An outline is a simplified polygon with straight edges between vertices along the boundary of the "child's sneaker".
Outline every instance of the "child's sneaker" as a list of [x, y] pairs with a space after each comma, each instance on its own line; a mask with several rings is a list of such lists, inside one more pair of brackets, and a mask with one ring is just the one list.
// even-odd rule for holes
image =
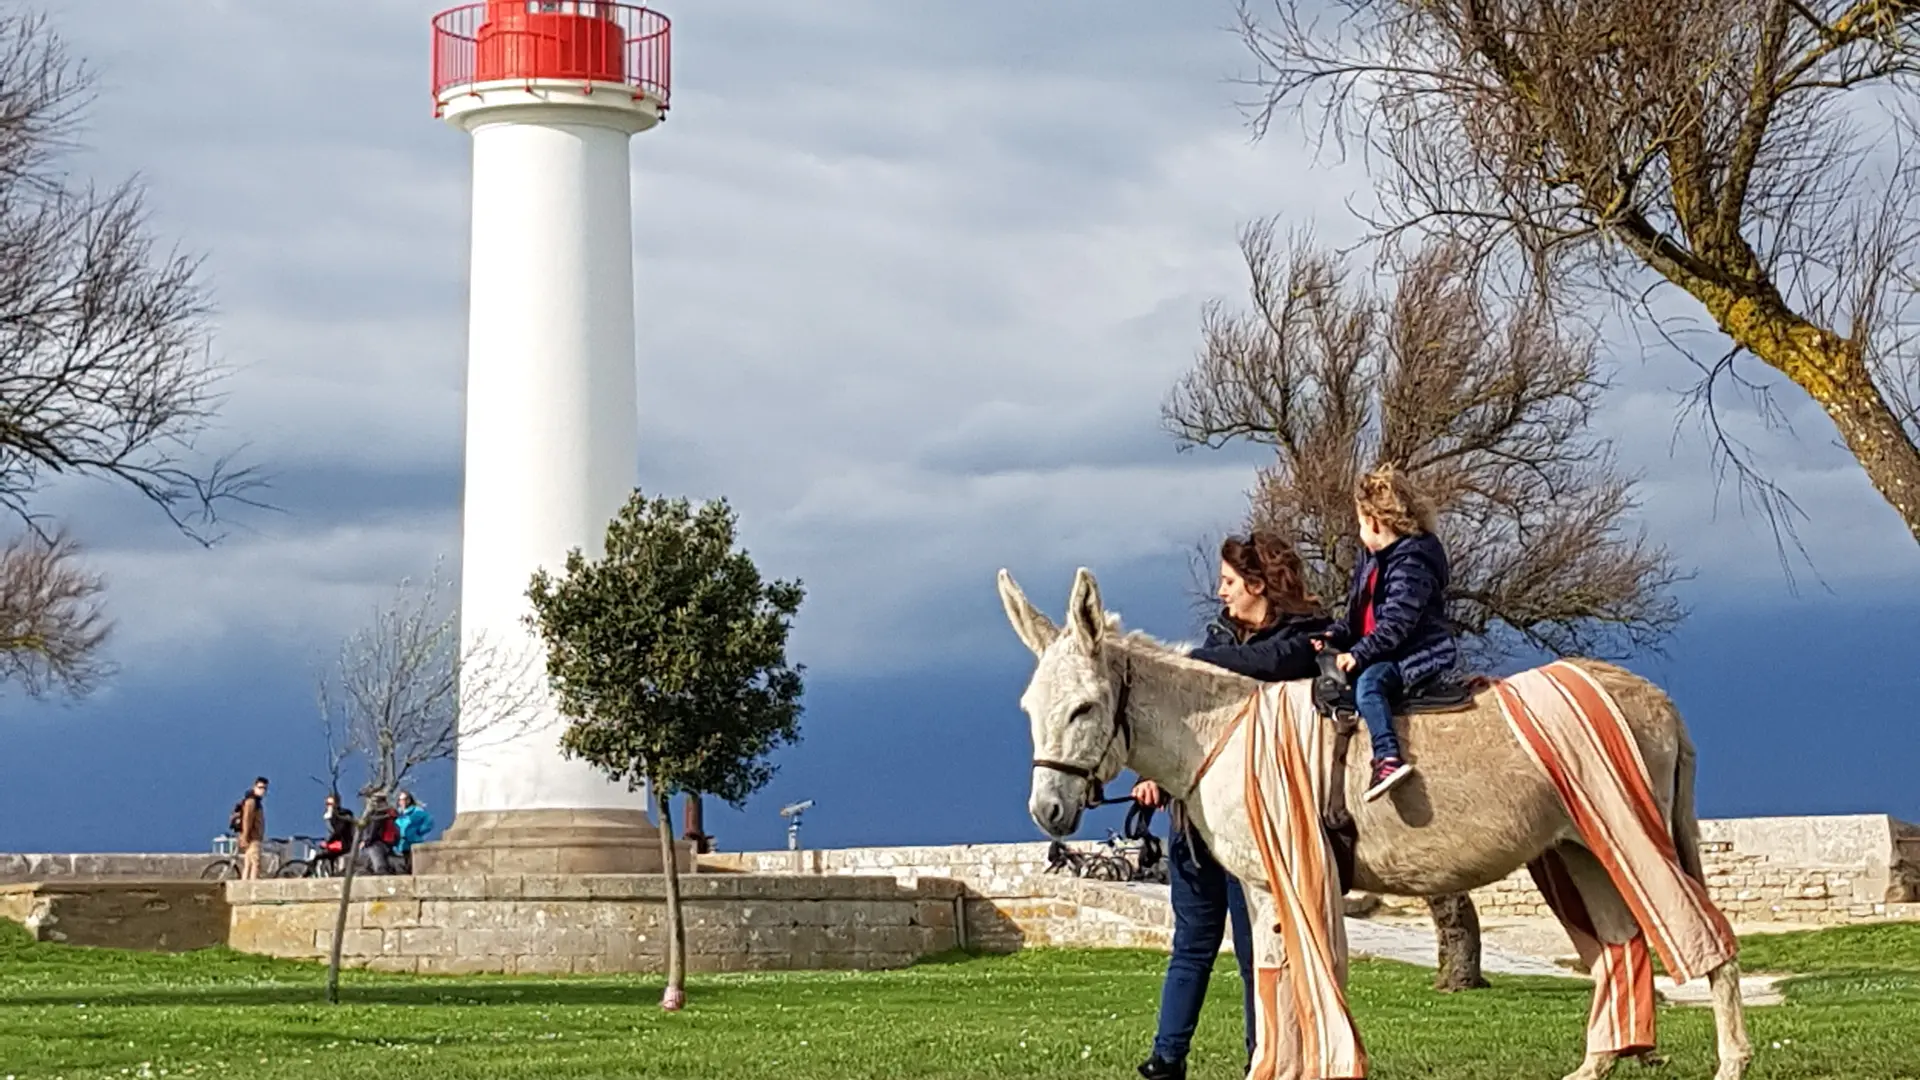
[[1376, 762], [1373, 770], [1371, 783], [1364, 795], [1365, 799], [1371, 801], [1381, 796], [1412, 774], [1414, 768], [1397, 758], [1389, 757]]

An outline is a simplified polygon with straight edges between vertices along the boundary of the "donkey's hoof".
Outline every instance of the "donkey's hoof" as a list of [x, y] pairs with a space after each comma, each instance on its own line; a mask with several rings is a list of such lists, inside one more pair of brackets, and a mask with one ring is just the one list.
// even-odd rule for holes
[[1602, 1080], [1611, 1073], [1618, 1056], [1611, 1053], [1597, 1053], [1589, 1055], [1575, 1072], [1567, 1075], [1563, 1080]]

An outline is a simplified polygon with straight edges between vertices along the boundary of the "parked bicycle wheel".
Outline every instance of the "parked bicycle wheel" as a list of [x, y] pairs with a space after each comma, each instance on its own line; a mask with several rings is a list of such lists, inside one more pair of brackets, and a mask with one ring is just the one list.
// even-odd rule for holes
[[306, 878], [313, 875], [313, 863], [305, 861], [290, 861], [279, 867], [273, 876], [277, 878], [288, 879]]
[[212, 862], [203, 869], [200, 876], [202, 880], [233, 880], [239, 878], [240, 868], [236, 861], [229, 859], [220, 859]]

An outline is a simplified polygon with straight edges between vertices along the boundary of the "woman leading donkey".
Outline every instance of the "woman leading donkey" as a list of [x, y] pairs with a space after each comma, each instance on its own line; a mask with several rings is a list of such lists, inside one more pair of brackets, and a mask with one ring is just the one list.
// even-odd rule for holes
[[[1240, 968], [1248, 1058], [1255, 1042], [1251, 938], [1244, 896], [1239, 882], [1221, 867], [1186, 818], [1182, 805], [1170, 805], [1169, 881], [1174, 920], [1171, 953], [1162, 990], [1157, 1029], [1150, 1057], [1138, 1070], [1144, 1080], [1184, 1080], [1189, 1049], [1224, 932], [1231, 924], [1236, 962]], [[1222, 603], [1221, 615], [1209, 626], [1205, 645], [1192, 651], [1191, 657], [1265, 683], [1310, 678], [1316, 671], [1314, 639], [1331, 625], [1305, 587], [1303, 562], [1289, 544], [1273, 533], [1256, 530], [1250, 537], [1229, 537], [1220, 547], [1218, 595]], [[1169, 801], [1156, 782], [1142, 779], [1131, 792], [1138, 802], [1157, 807]]]

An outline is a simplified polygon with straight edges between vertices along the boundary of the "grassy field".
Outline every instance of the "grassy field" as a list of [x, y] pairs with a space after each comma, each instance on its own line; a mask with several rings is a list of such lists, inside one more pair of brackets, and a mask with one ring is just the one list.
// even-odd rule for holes
[[[0, 922], [0, 1080], [232, 1076], [264, 1080], [481, 1080], [670, 1077], [969, 1078], [996, 1077], [1127, 1078], [1148, 1044], [1163, 957], [1143, 952], [1035, 951], [1009, 957], [955, 957], [894, 973], [712, 976], [694, 981], [688, 1012], [670, 1016], [656, 1009], [660, 984], [650, 978], [409, 978], [350, 973], [343, 1007], [319, 1005], [321, 972], [312, 966], [216, 952], [167, 957], [30, 943], [14, 925]], [[1806, 972], [1787, 986], [1788, 1005], [1749, 1011], [1758, 1080], [1920, 1078], [1920, 926], [1889, 926], [1751, 938], [1745, 955], [1752, 970]], [[1352, 979], [1355, 1009], [1380, 1080], [1559, 1077], [1578, 1063], [1588, 995], [1574, 980], [1501, 978], [1493, 991], [1443, 997], [1428, 990], [1429, 972], [1392, 963], [1360, 962]], [[1225, 962], [1195, 1051], [1193, 1076], [1223, 1080], [1239, 1075], [1237, 984]], [[1710, 1076], [1710, 1016], [1699, 1009], [1669, 1009], [1660, 1018], [1667, 1077]]]

